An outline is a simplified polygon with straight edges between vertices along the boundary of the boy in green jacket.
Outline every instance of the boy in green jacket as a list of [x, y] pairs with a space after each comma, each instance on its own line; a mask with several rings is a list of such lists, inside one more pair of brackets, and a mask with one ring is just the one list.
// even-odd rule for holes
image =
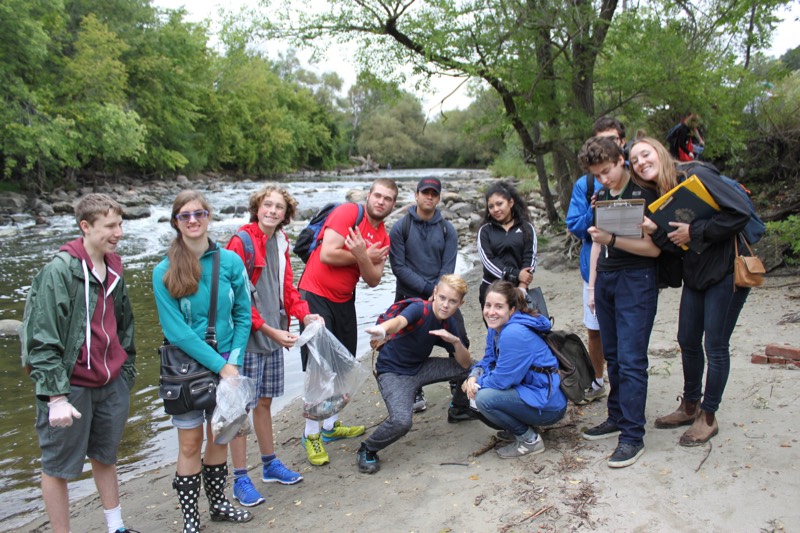
[[89, 457], [109, 532], [128, 532], [122, 520], [116, 468], [117, 451], [128, 416], [130, 395], [135, 379], [135, 354], [132, 309], [122, 275], [122, 261], [115, 251], [122, 236], [122, 207], [106, 194], [88, 194], [79, 200], [74, 213], [83, 236], [62, 246], [59, 252], [34, 278], [27, 300], [21, 334], [23, 361], [35, 385], [37, 419], [36, 425], [42, 456], [42, 492], [53, 533], [69, 532], [69, 499], [67, 481], [81, 475], [85, 458]]

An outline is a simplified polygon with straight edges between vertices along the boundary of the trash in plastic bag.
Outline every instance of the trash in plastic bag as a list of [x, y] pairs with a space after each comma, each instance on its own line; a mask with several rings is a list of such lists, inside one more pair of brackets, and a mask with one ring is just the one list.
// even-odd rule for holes
[[305, 378], [305, 386], [303, 400], [303, 417], [320, 421], [330, 417], [343, 409], [366, 379], [370, 373], [368, 369], [354, 358], [349, 352], [322, 323], [315, 321], [306, 328], [296, 343], [299, 347], [307, 343], [309, 355]]
[[246, 434], [251, 431], [246, 408], [254, 399], [256, 392], [254, 379], [239, 375], [221, 379], [216, 391], [216, 406], [211, 419], [212, 430], [215, 444], [220, 445], [227, 444], [239, 434]]

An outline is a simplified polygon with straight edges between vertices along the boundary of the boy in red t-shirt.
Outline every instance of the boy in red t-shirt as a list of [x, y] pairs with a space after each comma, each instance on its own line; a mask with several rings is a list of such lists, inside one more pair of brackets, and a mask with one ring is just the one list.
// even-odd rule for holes
[[[299, 284], [302, 297], [308, 302], [310, 312], [322, 316], [326, 326], [343, 345], [355, 356], [357, 344], [357, 319], [355, 307], [355, 286], [361, 278], [372, 288], [380, 282], [389, 252], [389, 240], [383, 221], [392, 211], [399, 191], [393, 180], [380, 178], [373, 182], [366, 200], [364, 220], [355, 228], [358, 215], [358, 206], [351, 203], [341, 205], [331, 212], [322, 229], [322, 242], [311, 254]], [[322, 443], [363, 435], [365, 426], [343, 426], [335, 415], [323, 421], [321, 430], [319, 421], [307, 420], [303, 438], [303, 442], [310, 463], [317, 466], [329, 463], [329, 458]], [[302, 363], [305, 371], [308, 359], [307, 350], [302, 348]]]

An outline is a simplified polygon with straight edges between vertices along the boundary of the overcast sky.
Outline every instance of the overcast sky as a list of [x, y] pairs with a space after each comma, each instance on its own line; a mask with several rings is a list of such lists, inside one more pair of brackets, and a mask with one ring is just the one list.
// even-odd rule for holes
[[[220, 5], [227, 10], [236, 10], [245, 5], [257, 5], [257, 0], [153, 0], [154, 5], [166, 8], [175, 9], [185, 6], [188, 20], [198, 22], [208, 17], [215, 18]], [[788, 50], [800, 46], [800, 21], [800, 2], [794, 0], [789, 7], [779, 12], [778, 16], [783, 18], [773, 37], [773, 46], [766, 54], [775, 57], [779, 57]], [[442, 77], [432, 83], [432, 94], [421, 95], [426, 111], [432, 113], [439, 112], [439, 102], [447, 95], [456, 89], [463, 80], [446, 77]], [[329, 54], [328, 59], [320, 70], [337, 72], [345, 82], [345, 90], [356, 81], [355, 65], [344, 60], [345, 54]], [[463, 86], [443, 104], [443, 109], [466, 108], [470, 101]], [[309, 56], [298, 50], [298, 57], [305, 61]], [[416, 92], [412, 85], [404, 87], [411, 92]], [[317, 0], [322, 3], [327, 3], [327, 0]], [[315, 69], [306, 63], [306, 68]]]

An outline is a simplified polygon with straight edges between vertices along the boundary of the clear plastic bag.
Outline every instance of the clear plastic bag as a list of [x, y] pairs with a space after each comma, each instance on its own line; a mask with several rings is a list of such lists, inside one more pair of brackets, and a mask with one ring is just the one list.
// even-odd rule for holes
[[216, 405], [211, 421], [215, 444], [222, 445], [228, 443], [239, 434], [248, 434], [251, 430], [248, 418], [247, 407], [255, 398], [256, 391], [255, 380], [241, 375], [221, 379], [216, 391]]
[[343, 409], [366, 379], [370, 373], [368, 369], [354, 358], [344, 346], [320, 322], [313, 322], [304, 331], [298, 340], [297, 345], [301, 346], [307, 343], [309, 355], [306, 371], [303, 401], [303, 417], [320, 421], [330, 417]]

